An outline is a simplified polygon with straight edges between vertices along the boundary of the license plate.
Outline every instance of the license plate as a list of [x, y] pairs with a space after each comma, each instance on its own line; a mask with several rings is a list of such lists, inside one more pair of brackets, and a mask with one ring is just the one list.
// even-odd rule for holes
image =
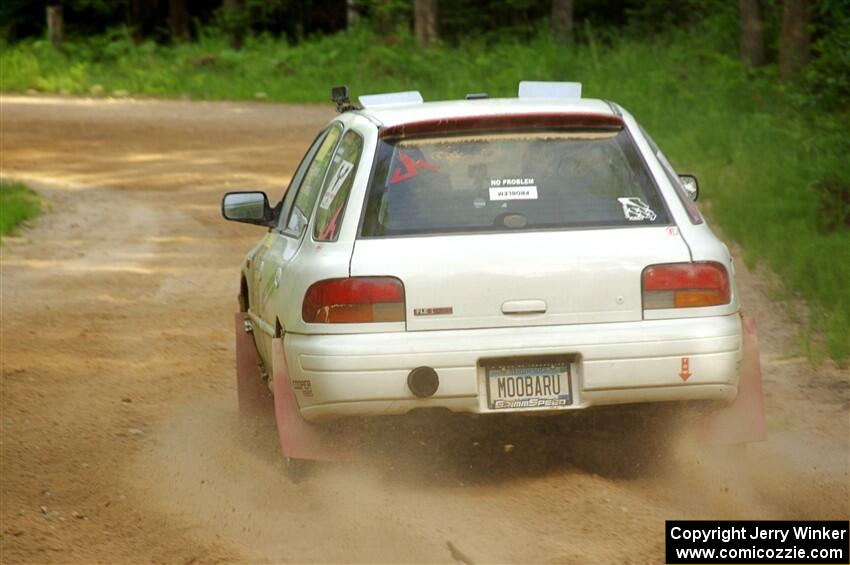
[[571, 404], [570, 364], [567, 360], [550, 362], [534, 362], [486, 366], [486, 376], [489, 408], [493, 410], [540, 409], [565, 407]]

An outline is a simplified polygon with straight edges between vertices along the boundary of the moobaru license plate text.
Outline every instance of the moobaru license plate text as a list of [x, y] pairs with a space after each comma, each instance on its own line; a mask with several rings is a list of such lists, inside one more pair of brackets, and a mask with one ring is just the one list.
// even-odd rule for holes
[[548, 365], [491, 367], [487, 371], [490, 409], [545, 408], [555, 408], [569, 405], [571, 401], [569, 378], [569, 365]]

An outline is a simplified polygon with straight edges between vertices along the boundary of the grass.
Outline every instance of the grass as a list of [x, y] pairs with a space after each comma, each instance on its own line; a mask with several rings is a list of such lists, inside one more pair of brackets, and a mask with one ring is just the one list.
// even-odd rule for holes
[[38, 215], [41, 210], [41, 204], [37, 195], [22, 183], [11, 183], [1, 182], [0, 187], [0, 241], [2, 241], [2, 236], [12, 231], [19, 224]]
[[610, 37], [598, 41], [590, 28], [583, 29], [583, 42], [573, 47], [559, 45], [544, 34], [521, 41], [509, 35], [469, 39], [456, 46], [443, 45], [428, 51], [417, 50], [405, 32], [386, 40], [364, 29], [312, 39], [294, 46], [270, 37], [251, 37], [242, 51], [229, 50], [223, 37], [211, 33], [190, 44], [170, 48], [150, 43], [134, 45], [121, 33], [69, 43], [62, 54], [40, 40], [5, 46], [0, 54], [2, 90], [80, 93], [125, 91], [133, 95], [222, 99], [264, 99], [287, 102], [328, 103], [330, 85], [348, 84], [353, 94], [419, 88], [427, 100], [462, 97], [467, 92], [487, 91], [492, 96], [515, 96], [518, 79], [581, 80], [586, 96], [612, 99], [628, 108], [652, 135], [679, 169], [696, 173], [701, 181], [702, 206], [729, 237], [744, 245], [748, 264], [765, 263], [783, 279], [786, 296], [806, 298], [812, 314], [805, 328], [814, 357], [828, 355], [845, 364], [850, 356], [850, 228], [847, 223], [850, 143], [845, 133], [850, 125], [850, 112], [830, 113], [813, 108], [796, 88], [780, 86], [773, 69], [748, 72], [734, 56], [735, 26], [706, 26], [702, 30], [676, 33], [654, 41]]

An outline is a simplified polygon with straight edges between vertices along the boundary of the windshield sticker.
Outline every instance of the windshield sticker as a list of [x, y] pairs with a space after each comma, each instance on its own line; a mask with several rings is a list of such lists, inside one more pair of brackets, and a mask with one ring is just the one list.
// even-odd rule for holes
[[618, 199], [622, 206], [625, 218], [629, 221], [643, 221], [645, 220], [654, 221], [657, 216], [641, 198], [637, 197], [624, 197]]
[[399, 159], [404, 168], [404, 172], [401, 167], [396, 167], [390, 180], [391, 185], [416, 177], [419, 170], [437, 171], [437, 166], [424, 160], [415, 160], [401, 149], [398, 154]]
[[328, 210], [337, 194], [354, 167], [352, 162], [343, 160], [336, 172], [329, 187], [326, 191], [320, 203], [320, 208], [324, 210]]
[[529, 177], [521, 177], [519, 178], [503, 178], [490, 180], [489, 195], [491, 201], [514, 200], [534, 200], [538, 199], [537, 187], [533, 178]]

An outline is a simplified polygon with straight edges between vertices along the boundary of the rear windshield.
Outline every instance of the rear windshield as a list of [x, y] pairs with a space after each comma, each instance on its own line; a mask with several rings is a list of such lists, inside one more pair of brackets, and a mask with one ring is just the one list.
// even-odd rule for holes
[[668, 224], [668, 216], [658, 191], [630, 136], [623, 128], [577, 131], [491, 132], [443, 137], [385, 139], [380, 142], [369, 192], [361, 235], [367, 237], [445, 233], [488, 232]]

